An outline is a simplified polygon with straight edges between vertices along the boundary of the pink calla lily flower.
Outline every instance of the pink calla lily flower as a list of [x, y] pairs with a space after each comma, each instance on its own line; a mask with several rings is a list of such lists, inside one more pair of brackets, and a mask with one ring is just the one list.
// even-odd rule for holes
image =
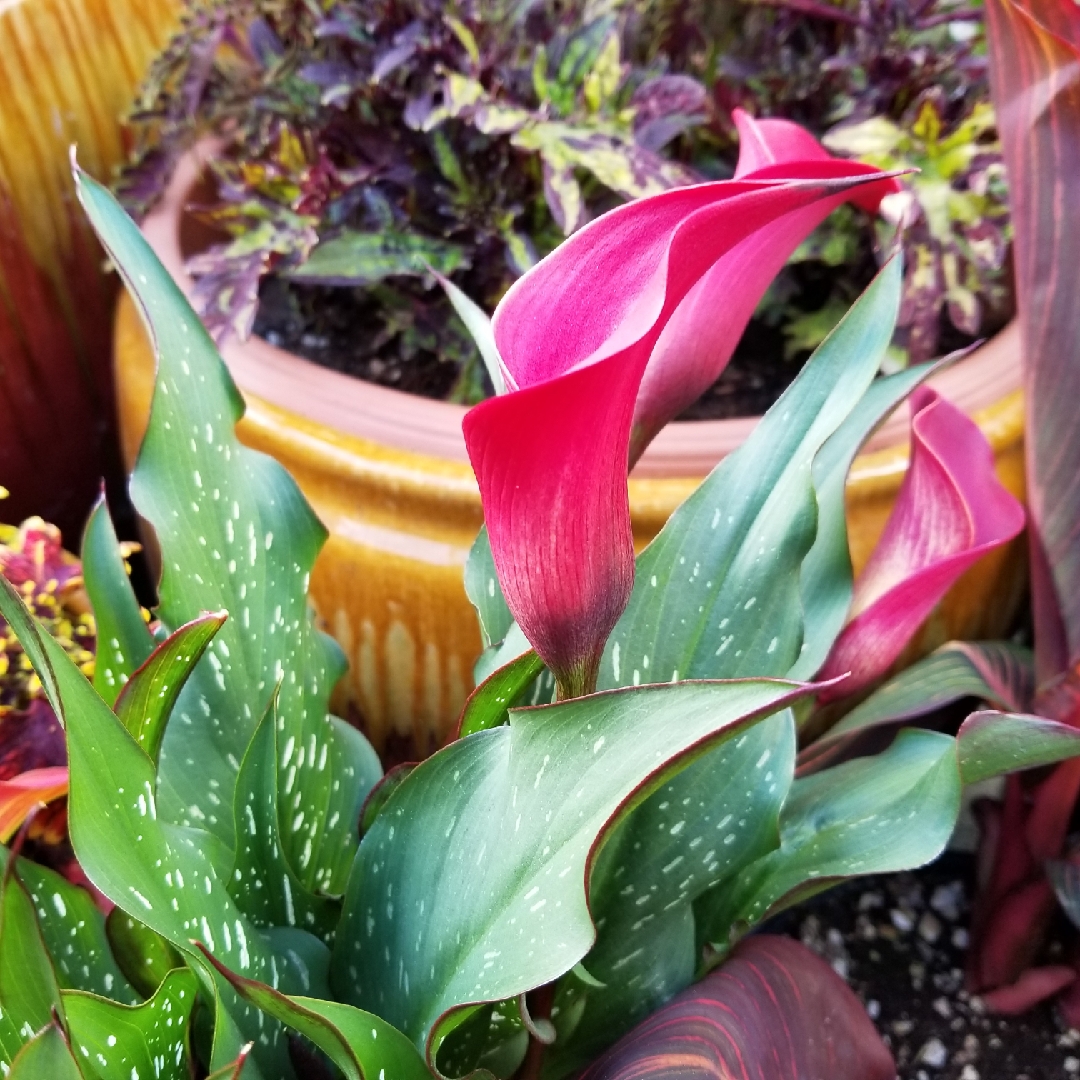
[[849, 620], [819, 674], [825, 680], [850, 672], [850, 677], [822, 695], [824, 701], [856, 693], [883, 675], [958, 577], [982, 556], [1019, 535], [1025, 524], [1024, 507], [1001, 485], [994, 474], [992, 450], [973, 420], [925, 386], [912, 394], [911, 461], [892, 512], [878, 544], [857, 581]]
[[[636, 402], [630, 457], [631, 467], [658, 432], [711, 386], [723, 371], [760, 300], [797, 246], [844, 200], [873, 213], [884, 195], [900, 190], [895, 180], [854, 189], [843, 198], [819, 200], [794, 210], [735, 245], [694, 286], [661, 333], [643, 377]], [[787, 120], [757, 120], [738, 109], [732, 114], [740, 137], [740, 153], [734, 179], [784, 180], [803, 175], [807, 163], [836, 161], [805, 129]]]
[[[741, 178], [673, 190], [617, 208], [581, 229], [513, 285], [495, 312], [493, 328], [508, 393], [471, 409], [464, 422], [465, 439], [480, 488], [495, 563], [509, 607], [530, 642], [555, 674], [563, 697], [591, 690], [603, 646], [630, 596], [634, 566], [626, 477], [630, 464], [655, 431], [695, 399], [720, 373], [769, 281], [801, 240], [830, 210], [856, 194], [868, 206], [896, 188], [893, 180], [866, 165], [833, 159], [791, 124], [739, 120], [754, 136]], [[805, 157], [779, 162], [797, 146]]]

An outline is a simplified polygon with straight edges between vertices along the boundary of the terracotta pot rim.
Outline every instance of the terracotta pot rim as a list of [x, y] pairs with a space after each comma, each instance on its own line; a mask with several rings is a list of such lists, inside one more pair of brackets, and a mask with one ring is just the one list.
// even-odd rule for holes
[[[463, 465], [469, 463], [460, 424], [468, 407], [423, 398], [325, 368], [254, 336], [246, 342], [228, 341], [223, 350], [224, 358], [242, 392], [342, 434], [392, 448]], [[733, 420], [689, 421], [670, 423], [652, 443], [632, 474], [635, 479], [702, 477], [746, 439], [760, 417], [748, 417]], [[930, 380], [937, 391], [971, 415], [984, 410], [1019, 390], [1021, 384], [1019, 332], [1016, 320], [983, 346]], [[194, 282], [185, 271], [180, 232], [181, 215], [214, 147], [203, 143], [182, 158], [160, 203], [143, 221], [142, 232], [187, 297], [193, 296]], [[909, 426], [904, 408], [893, 413], [864, 446], [863, 454], [906, 446]]]

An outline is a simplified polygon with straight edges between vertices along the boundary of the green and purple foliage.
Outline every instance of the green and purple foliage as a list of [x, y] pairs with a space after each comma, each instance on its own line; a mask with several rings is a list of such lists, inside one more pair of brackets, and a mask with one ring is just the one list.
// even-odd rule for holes
[[214, 134], [225, 141], [212, 163], [217, 195], [202, 216], [229, 237], [191, 260], [200, 310], [214, 338], [252, 331], [261, 284], [269, 274], [306, 286], [356, 286], [354, 324], [366, 328], [371, 355], [406, 359], [425, 352], [462, 366], [452, 398], [475, 401], [485, 393], [475, 348], [428, 270], [441, 271], [489, 311], [519, 275], [590, 217], [616, 203], [694, 180], [693, 171], [662, 156], [665, 146], [705, 118], [706, 91], [690, 77], [670, 75], [654, 52], [631, 64], [626, 54], [642, 50], [639, 4], [502, 0], [385, 0], [320, 4], [289, 0], [220, 0], [188, 5], [181, 30], [157, 61], [133, 116], [136, 152], [119, 189], [129, 210], [144, 211], [161, 191], [177, 158], [199, 135]]
[[[759, 116], [783, 116], [806, 126], [832, 150], [888, 169], [915, 167], [919, 173], [904, 180], [905, 193], [882, 207], [890, 231], [900, 227], [907, 276], [896, 344], [905, 358], [916, 363], [1001, 328], [1014, 311], [1008, 250], [1011, 238], [1003, 163], [989, 96], [984, 17], [981, 6], [944, 0], [864, 0], [847, 6], [822, 0], [781, 0], [745, 5], [738, 33], [727, 36], [706, 70], [689, 67], [712, 87], [717, 119], [739, 106]], [[774, 287], [761, 316], [783, 327], [790, 355], [817, 346], [865, 284], [873, 226], [853, 211], [832, 216], [794, 255], [791, 268]], [[806, 297], [824, 267], [844, 268], [808, 311]], [[727, 158], [730, 133], [716, 130], [716, 144]], [[882, 251], [889, 248], [881, 225]]]

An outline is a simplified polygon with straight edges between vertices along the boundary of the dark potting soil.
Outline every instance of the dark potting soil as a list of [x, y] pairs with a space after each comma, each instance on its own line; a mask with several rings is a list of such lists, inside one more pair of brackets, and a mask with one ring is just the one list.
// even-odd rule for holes
[[[407, 357], [399, 355], [400, 349], [384, 347], [372, 350], [373, 334], [364, 331], [365, 308], [355, 289], [296, 285], [270, 278], [263, 292], [253, 331], [272, 344], [328, 368], [380, 385], [439, 400], [449, 400], [459, 379], [459, 365], [443, 361], [435, 353], [420, 347]], [[749, 325], [731, 361], [717, 382], [679, 418], [688, 420], [723, 419], [757, 415], [764, 413], [797, 375], [806, 356], [783, 359], [784, 339], [780, 331], [756, 320]]]
[[[1042, 1006], [1021, 1017], [989, 1016], [981, 1000], [964, 990], [964, 969], [970, 940], [968, 927], [973, 876], [973, 859], [951, 853], [919, 872], [865, 879], [845, 884], [773, 920], [766, 930], [794, 935], [827, 960], [857, 993], [896, 1060], [899, 1080], [1069, 1080], [1080, 1075], [1080, 1031], [1062, 1028], [1050, 1006]], [[1051, 944], [1051, 950], [1061, 950], [1060, 942]]]

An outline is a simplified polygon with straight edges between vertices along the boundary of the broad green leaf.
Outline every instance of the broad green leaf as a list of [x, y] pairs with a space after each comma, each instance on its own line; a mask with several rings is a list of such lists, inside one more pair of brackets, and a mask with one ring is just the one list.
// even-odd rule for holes
[[[200, 940], [232, 967], [265, 980], [292, 987], [290, 966], [277, 957], [230, 899], [226, 876], [219, 872], [220, 855], [205, 842], [215, 837], [166, 823], [157, 812], [154, 764], [55, 641], [40, 631], [10, 585], [0, 577], [0, 615], [9, 623], [37, 671], [50, 671], [46, 685], [52, 707], [66, 725], [71, 776], [69, 803], [70, 831], [76, 853], [87, 875], [112, 901], [201, 965], [201, 955], [192, 951], [191, 939]], [[291, 1075], [281, 1029], [264, 1030], [251, 1007], [227, 998], [228, 1012], [246, 1037], [258, 1039], [255, 1056], [271, 1077]]]
[[163, 937], [116, 906], [104, 922], [109, 944], [117, 963], [131, 983], [145, 997], [151, 997], [171, 970], [182, 965], [184, 959]]
[[466, 251], [459, 245], [391, 228], [375, 232], [346, 231], [340, 236], [320, 242], [302, 264], [288, 271], [287, 276], [293, 280], [313, 284], [358, 285], [375, 283], [393, 276], [423, 276], [430, 267], [447, 276], [468, 263]]
[[532, 650], [491, 674], [472, 694], [467, 701], [460, 720], [458, 736], [463, 737], [501, 724], [506, 721], [509, 710], [544, 671], [544, 663]]
[[155, 648], [152, 654], [130, 677], [115, 700], [114, 712], [152, 761], [157, 762], [167, 723], [183, 688], [199, 660], [227, 617], [225, 612], [206, 614], [179, 628]]
[[1042, 717], [983, 711], [974, 713], [965, 720], [957, 734], [956, 747], [962, 783], [969, 785], [1014, 771], [1048, 765], [1080, 755], [1080, 730]]
[[[123, 974], [112, 953], [105, 929], [105, 918], [87, 891], [74, 885], [52, 870], [26, 859], [19, 859], [15, 870], [32, 901], [45, 947], [52, 960], [58, 985], [63, 989], [81, 990], [101, 995], [126, 1004], [134, 1004], [139, 996]], [[0, 864], [5, 872], [10, 854], [5, 848], [0, 848]]]
[[16, 875], [6, 873], [0, 888], [0, 1064], [9, 1065], [29, 1039], [51, 1023], [53, 1010], [63, 1013], [58, 983], [35, 918], [33, 903]]
[[499, 355], [494, 336], [491, 320], [487, 313], [450, 280], [442, 274], [436, 273], [436, 278], [446, 293], [452, 305], [471, 336], [480, 354], [497, 395], [506, 393], [507, 389]]
[[790, 710], [761, 722], [718, 747], [662, 787], [615, 829], [596, 859], [590, 885], [590, 907], [598, 928], [598, 940], [583, 962], [586, 970], [605, 987], [587, 991], [583, 1016], [572, 1036], [557, 1043], [547, 1055], [550, 1067], [568, 1070], [582, 1066], [621, 1034], [691, 982], [698, 963], [692, 903], [710, 890], [728, 888], [748, 866], [780, 846], [779, 816], [791, 784], [795, 752], [795, 729]]
[[378, 1016], [341, 1003], [308, 997], [287, 996], [259, 982], [238, 976], [211, 957], [211, 962], [240, 995], [277, 1020], [303, 1035], [325, 1052], [349, 1080], [363, 1080], [367, 1077], [381, 1076], [386, 1080], [430, 1080], [430, 1074], [421, 1055], [405, 1036]]
[[875, 756], [854, 760], [795, 782], [781, 814], [781, 846], [746, 869], [732, 888], [714, 892], [697, 905], [699, 936], [722, 954], [730, 947], [732, 928], [750, 928], [768, 915], [848, 877], [910, 869], [930, 861], [942, 851], [952, 833], [959, 810], [961, 785], [954, 738], [931, 732], [905, 729], [887, 750]]
[[312, 626], [307, 600], [310, 569], [326, 534], [290, 475], [272, 459], [241, 446], [233, 429], [243, 410], [242, 400], [200, 321], [133, 224], [105, 189], [80, 173], [78, 194], [99, 236], [137, 302], [150, 331], [159, 363], [149, 424], [131, 483], [132, 501], [153, 527], [162, 553], [159, 618], [171, 632], [207, 611], [228, 611], [230, 616], [183, 690], [162, 744], [158, 795], [164, 819], [208, 830], [230, 847], [234, 844], [233, 794], [241, 759], [278, 684], [282, 737], [296, 749], [285, 776], [303, 823], [282, 835], [287, 860], [310, 889], [343, 890], [357, 842], [356, 817], [371, 771], [372, 755], [360, 735], [330, 720], [327, 697], [344, 668], [340, 650]]
[[613, 820], [710, 747], [740, 734], [755, 721], [786, 706], [812, 689], [767, 680], [735, 683], [651, 687], [573, 700], [549, 707], [511, 711], [510, 723], [453, 743], [416, 768], [393, 795], [362, 842], [350, 881], [335, 947], [332, 975], [337, 997], [382, 1016], [420, 1046], [428, 1044], [429, 1060], [435, 1060], [443, 1036], [467, 1014], [469, 1004], [508, 999], [559, 977], [579, 962], [594, 942], [594, 931], [586, 900], [586, 870], [595, 845]]
[[895, 676], [854, 709], [815, 743], [812, 750], [841, 738], [877, 725], [918, 717], [966, 697], [976, 697], [1007, 710], [1019, 712], [1030, 703], [1033, 692], [1033, 658], [1030, 650], [1003, 642], [970, 643], [950, 642]]
[[739, 449], [727, 456], [674, 514], [638, 560], [633, 594], [605, 649], [599, 677], [601, 687], [695, 678], [724, 678], [786, 674], [798, 658], [803, 642], [803, 618], [799, 595], [803, 562], [815, 541], [818, 522], [812, 463], [822, 446], [844, 422], [868, 389], [891, 338], [900, 297], [901, 267], [895, 258], [886, 266]]
[[893, 376], [875, 379], [844, 421], [816, 454], [812, 468], [812, 478], [817, 500], [817, 535], [802, 564], [800, 583], [804, 628], [803, 641], [799, 657], [786, 676], [799, 679], [812, 677], [822, 665], [846, 620], [852, 597], [852, 570], [848, 546], [845, 507], [845, 492], [847, 477], [856, 454], [879, 422], [918, 385], [936, 369], [933, 364], [914, 366]]
[[485, 648], [498, 644], [505, 639], [514, 621], [506, 602], [497, 576], [486, 527], [482, 527], [467, 559], [465, 573], [465, 590], [470, 601], [476, 610]]
[[59, 1027], [51, 1022], [22, 1049], [6, 1074], [8, 1080], [85, 1080]]
[[63, 997], [73, 1052], [82, 1058], [82, 1070], [93, 1080], [131, 1080], [135, 1077], [157, 1080], [189, 1080], [192, 1066], [189, 1054], [188, 1029], [198, 985], [195, 975], [187, 968], [171, 971], [151, 999], [137, 1006], [125, 1006], [86, 993], [66, 992]]
[[283, 760], [286, 768], [292, 755], [282, 758], [277, 732], [275, 701], [272, 701], [255, 733], [242, 763], [236, 786], [237, 846], [230, 884], [238, 906], [256, 927], [301, 926], [326, 939], [332, 936], [340, 905], [309, 890], [287, 862], [282, 841], [283, 830], [286, 808], [279, 805], [278, 761]]
[[85, 587], [94, 612], [97, 634], [94, 687], [106, 702], [112, 705], [128, 678], [150, 656], [154, 643], [129, 579], [106, 502], [102, 496], [91, 513], [83, 537], [81, 557]]

